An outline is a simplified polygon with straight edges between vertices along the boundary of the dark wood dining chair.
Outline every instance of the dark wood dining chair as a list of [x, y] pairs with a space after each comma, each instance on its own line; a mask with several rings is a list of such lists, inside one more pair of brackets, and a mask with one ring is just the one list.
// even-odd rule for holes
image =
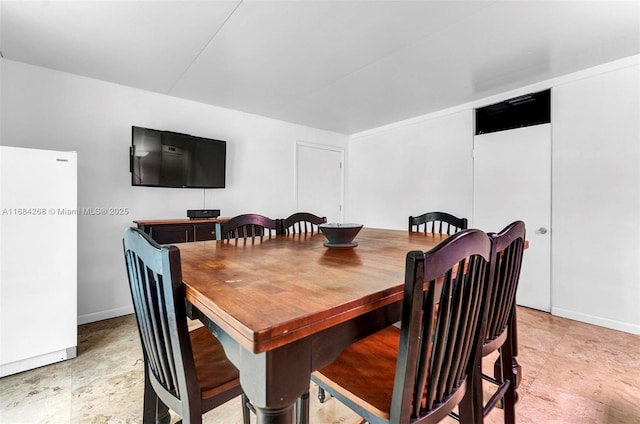
[[257, 214], [242, 214], [232, 218], [222, 224], [221, 233], [221, 239], [225, 240], [236, 239], [244, 239], [269, 236], [273, 235], [277, 229], [277, 225], [276, 220]]
[[465, 218], [460, 218], [445, 212], [428, 212], [416, 217], [410, 216], [408, 220], [408, 230], [411, 232], [418, 232], [442, 234], [446, 234], [450, 235], [468, 228], [468, 220]]
[[[523, 221], [515, 221], [496, 234], [489, 234], [492, 239], [491, 266], [491, 278], [485, 292], [486, 298], [485, 302], [484, 323], [482, 330], [482, 355], [476, 358], [473, 377], [473, 394], [474, 410], [479, 412], [476, 422], [483, 422], [485, 416], [501, 401], [504, 413], [504, 423], [515, 424], [516, 378], [513, 367], [516, 331], [515, 324], [516, 294], [523, 257], [526, 229]], [[497, 350], [500, 352], [498, 369], [502, 373], [494, 378], [482, 372], [482, 358]], [[483, 380], [493, 384], [497, 387], [485, 404], [483, 397]]]
[[243, 412], [243, 424], [250, 424], [249, 403], [240, 386], [238, 370], [227, 358], [218, 339], [204, 326], [189, 332], [186, 316], [186, 309], [181, 271], [180, 252], [176, 246], [161, 247], [146, 234], [135, 228], [128, 228], [123, 235], [124, 254], [132, 297], [145, 363], [143, 419], [144, 424], [155, 423], [157, 418], [168, 417], [168, 407], [179, 415], [184, 423], [202, 423], [202, 414], [238, 396], [242, 396]]
[[279, 232], [281, 234], [312, 234], [320, 232], [319, 225], [327, 222], [327, 217], [320, 217], [307, 212], [297, 212], [282, 220]]
[[[428, 252], [412, 251], [407, 254], [401, 327], [390, 326], [347, 347], [333, 363], [313, 373], [312, 380], [370, 423], [381, 424], [435, 423], [445, 418], [462, 402], [471, 403], [470, 387], [472, 366], [479, 351], [479, 331], [481, 324], [482, 301], [490, 255], [491, 241], [483, 231], [473, 229], [460, 232], [448, 238]], [[473, 416], [464, 412], [459, 416], [462, 423], [472, 422]]]

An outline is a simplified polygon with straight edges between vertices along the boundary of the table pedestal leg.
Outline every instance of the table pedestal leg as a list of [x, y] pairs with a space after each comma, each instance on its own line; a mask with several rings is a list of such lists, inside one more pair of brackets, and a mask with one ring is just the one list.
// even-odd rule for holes
[[293, 424], [295, 421], [295, 404], [287, 407], [278, 409], [276, 408], [266, 408], [256, 407], [256, 415], [258, 424]]
[[298, 400], [296, 404], [296, 424], [310, 424], [309, 418], [310, 402], [310, 398], [309, 391], [305, 392]]
[[[232, 361], [236, 360], [240, 371], [240, 383], [256, 410], [257, 424], [294, 424], [296, 420], [296, 408], [300, 408], [299, 414], [303, 415], [305, 407], [308, 413], [309, 388], [311, 368], [311, 341], [303, 339], [267, 352], [255, 354], [242, 349], [238, 357], [228, 356]], [[303, 418], [300, 423], [305, 424]]]
[[201, 320], [211, 332], [215, 335], [222, 345], [229, 360], [239, 369], [241, 386], [256, 412], [257, 424], [294, 424], [296, 413], [296, 400], [306, 394], [307, 406], [308, 411], [308, 396], [311, 368], [311, 340], [302, 340], [262, 353], [252, 353], [241, 347], [236, 340], [223, 330], [214, 322], [208, 319], [198, 308], [191, 305], [188, 309], [188, 314]]

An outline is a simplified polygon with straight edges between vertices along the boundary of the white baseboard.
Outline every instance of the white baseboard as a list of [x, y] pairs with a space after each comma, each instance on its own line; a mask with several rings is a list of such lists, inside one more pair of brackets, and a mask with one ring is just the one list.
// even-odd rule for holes
[[90, 323], [104, 320], [134, 313], [133, 305], [117, 308], [99, 312], [81, 315], [78, 316], [78, 325]]
[[619, 321], [601, 317], [564, 309], [551, 307], [551, 311], [552, 315], [562, 317], [603, 327], [621, 331], [637, 335], [640, 335], [640, 325], [627, 322]]

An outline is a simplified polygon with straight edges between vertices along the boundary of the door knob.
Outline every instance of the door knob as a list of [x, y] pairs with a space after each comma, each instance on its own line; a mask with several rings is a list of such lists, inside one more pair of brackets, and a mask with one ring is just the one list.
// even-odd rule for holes
[[546, 234], [548, 232], [547, 228], [543, 227], [540, 227], [536, 232], [539, 234]]

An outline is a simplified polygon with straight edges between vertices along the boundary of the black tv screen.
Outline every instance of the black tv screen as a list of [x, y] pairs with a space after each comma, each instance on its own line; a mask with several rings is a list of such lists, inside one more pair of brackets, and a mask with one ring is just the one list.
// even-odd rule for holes
[[130, 156], [130, 167], [133, 186], [177, 187], [184, 188], [224, 188], [226, 172], [226, 142], [222, 141], [173, 132], [150, 129], [132, 126], [132, 144]]

